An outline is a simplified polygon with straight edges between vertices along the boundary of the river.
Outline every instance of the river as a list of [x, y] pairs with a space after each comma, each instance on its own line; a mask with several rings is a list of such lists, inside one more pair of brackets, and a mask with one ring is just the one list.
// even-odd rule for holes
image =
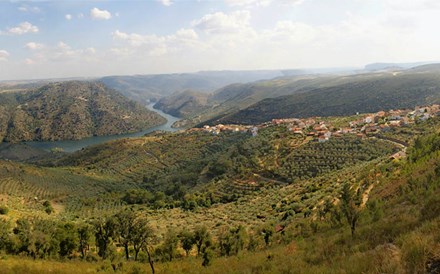
[[156, 112], [167, 119], [167, 123], [162, 125], [151, 128], [139, 132], [126, 134], [103, 136], [95, 136], [86, 138], [79, 140], [50, 141], [38, 142], [39, 141], [25, 142], [30, 146], [48, 151], [54, 148], [60, 148], [66, 152], [74, 152], [81, 149], [89, 146], [98, 144], [117, 139], [125, 138], [130, 137], [139, 137], [151, 132], [158, 130], [167, 131], [174, 131], [179, 130], [171, 127], [174, 122], [180, 120], [180, 118], [172, 116], [161, 111], [153, 108], [154, 103], [153, 103], [146, 106], [148, 109]]

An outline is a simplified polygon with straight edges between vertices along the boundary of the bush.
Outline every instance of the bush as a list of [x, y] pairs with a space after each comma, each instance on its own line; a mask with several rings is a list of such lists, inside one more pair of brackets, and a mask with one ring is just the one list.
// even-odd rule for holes
[[203, 253], [203, 257], [202, 266], [207, 267], [212, 264], [212, 261], [214, 257], [214, 254], [212, 250], [210, 249], [208, 249]]
[[405, 267], [407, 273], [425, 273], [426, 267], [429, 259], [430, 251], [431, 246], [433, 241], [427, 237], [417, 234], [413, 233], [405, 237], [402, 241], [402, 257]]
[[95, 255], [97, 254], [88, 253], [85, 258], [86, 261], [89, 262], [98, 262], [100, 260], [99, 256]]
[[436, 196], [434, 196], [427, 201], [423, 207], [420, 212], [420, 218], [422, 221], [426, 221], [431, 220], [439, 216], [440, 216], [440, 197]]
[[50, 215], [50, 214], [54, 212], [54, 208], [53, 210], [52, 206], [47, 207], [45, 208], [45, 212]]
[[47, 201], [47, 199], [43, 204], [44, 208], [45, 207], [44, 211], [48, 214], [50, 215], [50, 214], [54, 212], [54, 210], [50, 202], [51, 201]]
[[7, 215], [9, 211], [9, 208], [5, 206], [0, 206], [0, 215]]
[[139, 265], [134, 265], [128, 273], [131, 274], [142, 274], [147, 273], [146, 270], [142, 269]]

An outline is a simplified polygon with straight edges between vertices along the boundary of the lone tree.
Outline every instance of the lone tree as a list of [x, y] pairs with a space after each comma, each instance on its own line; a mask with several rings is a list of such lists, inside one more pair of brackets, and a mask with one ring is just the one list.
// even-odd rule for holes
[[205, 249], [209, 247], [211, 243], [211, 236], [206, 227], [204, 226], [200, 226], [196, 228], [194, 232], [194, 239], [197, 250], [197, 254], [199, 257], [201, 253], [204, 253]]
[[261, 232], [263, 236], [266, 247], [270, 246], [269, 245], [274, 232], [274, 228], [273, 227], [269, 225], [269, 226], [264, 227]]
[[77, 229], [78, 241], [78, 250], [80, 251], [82, 259], [83, 258], [85, 258], [89, 249], [89, 243], [91, 236], [91, 228], [89, 225], [85, 224], [84, 224]]
[[115, 230], [115, 226], [114, 222], [112, 218], [109, 218], [105, 219], [101, 219], [94, 223], [95, 233], [96, 245], [98, 249], [98, 254], [101, 258], [106, 259], [109, 254], [109, 247], [111, 243], [112, 237], [114, 236]]
[[236, 255], [238, 254], [240, 250], [244, 249], [245, 243], [245, 239], [247, 236], [246, 230], [241, 225], [236, 228], [233, 228], [228, 231], [230, 232], [226, 232], [220, 237], [219, 242], [221, 253], [223, 255], [229, 256], [232, 255]]
[[163, 255], [165, 255], [167, 260], [171, 262], [176, 256], [176, 253], [179, 241], [178, 237], [174, 230], [170, 229], [169, 229], [166, 234], [164, 240], [162, 244], [162, 249]]
[[341, 205], [341, 210], [347, 221], [350, 226], [352, 237], [354, 237], [357, 224], [360, 216], [361, 208], [361, 201], [360, 188], [356, 191], [350, 187], [349, 183], [345, 183], [342, 189], [341, 196], [340, 207]]
[[190, 252], [193, 247], [195, 243], [194, 234], [189, 231], [185, 229], [185, 230], [182, 231], [179, 236], [182, 247], [185, 251], [186, 252], [186, 256], [188, 257]]
[[149, 224], [147, 219], [139, 215], [135, 220], [133, 224], [133, 228], [131, 238], [133, 244], [133, 248], [135, 253], [135, 261], [137, 261], [140, 250], [145, 250], [148, 256], [148, 260], [153, 274], [155, 273], [154, 264], [153, 260], [151, 255], [152, 253], [151, 249], [156, 239], [156, 237], [153, 230]]
[[129, 260], [129, 246], [132, 241], [135, 219], [136, 219], [136, 214], [131, 210], [125, 210], [118, 213], [114, 216], [116, 232], [117, 237], [119, 242], [124, 248], [126, 260]]

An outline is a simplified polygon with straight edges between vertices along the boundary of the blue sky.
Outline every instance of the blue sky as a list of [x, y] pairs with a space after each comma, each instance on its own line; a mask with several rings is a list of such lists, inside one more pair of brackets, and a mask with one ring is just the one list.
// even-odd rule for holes
[[4, 1], [0, 0], [0, 80], [49, 78], [187, 72], [206, 70], [277, 69], [331, 67], [360, 67], [371, 62], [404, 62], [440, 60], [440, 40], [437, 29], [440, 24], [440, 1], [434, 0], [211, 0], [184, 0], [92, 1]]

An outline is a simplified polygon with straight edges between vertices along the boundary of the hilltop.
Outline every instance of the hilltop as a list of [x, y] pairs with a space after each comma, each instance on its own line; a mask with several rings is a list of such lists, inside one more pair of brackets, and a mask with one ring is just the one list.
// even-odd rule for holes
[[72, 81], [70, 82], [54, 83], [45, 85], [36, 89], [28, 89], [17, 92], [9, 92], [0, 94], [0, 139], [9, 142], [15, 142], [37, 140], [72, 140], [97, 135], [111, 135], [138, 131], [164, 123], [165, 119], [157, 114], [146, 109], [138, 103], [131, 101], [100, 83], [94, 82], [86, 82]]

